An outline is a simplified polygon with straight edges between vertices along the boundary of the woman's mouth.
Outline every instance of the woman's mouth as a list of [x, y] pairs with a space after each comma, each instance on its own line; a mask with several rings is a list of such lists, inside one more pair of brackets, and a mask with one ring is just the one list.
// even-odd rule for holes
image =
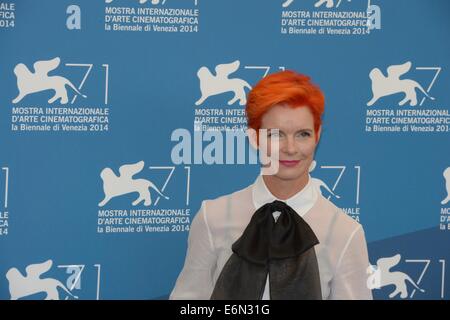
[[298, 160], [279, 160], [280, 164], [287, 167], [293, 167], [297, 165], [300, 161]]

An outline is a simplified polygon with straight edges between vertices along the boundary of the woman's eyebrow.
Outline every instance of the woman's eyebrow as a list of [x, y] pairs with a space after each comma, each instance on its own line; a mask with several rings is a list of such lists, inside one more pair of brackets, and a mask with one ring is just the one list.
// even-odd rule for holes
[[[263, 128], [269, 132], [274, 131], [279, 131], [281, 133], [285, 133], [284, 131], [278, 128]], [[311, 132], [314, 130], [310, 128], [305, 128], [303, 129], [299, 129], [295, 131], [295, 133], [309, 131], [307, 132]]]
[[278, 131], [282, 132], [283, 131], [278, 128], [263, 128], [263, 130], [272, 131]]
[[[296, 132], [305, 131], [313, 131], [313, 129], [311, 128], [304, 128], [296, 130]], [[276, 130], [277, 130], [281, 132], [285, 132], [281, 129], [277, 128], [263, 128], [267, 130], [267, 131]]]

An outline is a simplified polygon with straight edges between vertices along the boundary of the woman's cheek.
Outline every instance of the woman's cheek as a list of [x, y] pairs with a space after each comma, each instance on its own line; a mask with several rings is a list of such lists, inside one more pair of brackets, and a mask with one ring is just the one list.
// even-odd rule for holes
[[316, 146], [315, 143], [311, 142], [307, 142], [309, 143], [305, 143], [300, 146], [300, 150], [302, 154], [306, 157], [308, 157], [313, 156], [315, 149]]

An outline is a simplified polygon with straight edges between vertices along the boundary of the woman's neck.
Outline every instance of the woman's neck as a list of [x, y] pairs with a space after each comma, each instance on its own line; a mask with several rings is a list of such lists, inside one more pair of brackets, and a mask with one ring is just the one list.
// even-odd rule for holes
[[277, 198], [285, 201], [305, 188], [309, 180], [309, 175], [302, 177], [298, 179], [288, 180], [281, 179], [273, 175], [263, 175], [263, 179], [266, 186], [271, 193]]

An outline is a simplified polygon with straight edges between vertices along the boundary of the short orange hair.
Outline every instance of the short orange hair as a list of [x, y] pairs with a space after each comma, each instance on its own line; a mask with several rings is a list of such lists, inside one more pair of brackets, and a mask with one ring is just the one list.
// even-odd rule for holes
[[309, 108], [312, 113], [314, 120], [314, 129], [317, 136], [321, 123], [321, 118], [324, 111], [324, 105], [325, 101], [324, 96], [320, 88], [316, 85], [310, 82], [310, 77], [290, 70], [286, 70], [270, 74], [259, 81], [253, 89], [249, 92], [246, 107], [246, 114], [248, 122], [248, 127], [256, 130], [260, 129], [263, 115], [272, 107], [276, 105], [286, 105], [293, 108], [305, 106]]

